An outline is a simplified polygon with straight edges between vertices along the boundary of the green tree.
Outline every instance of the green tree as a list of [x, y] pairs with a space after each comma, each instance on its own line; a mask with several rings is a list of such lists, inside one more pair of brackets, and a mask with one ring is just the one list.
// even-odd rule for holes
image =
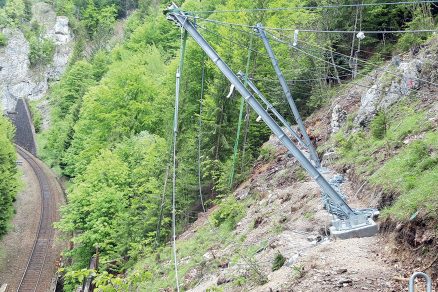
[[[75, 247], [69, 254], [73, 259], [75, 267], [84, 267], [94, 252], [98, 245], [102, 261], [116, 259], [122, 256], [135, 256], [138, 252], [136, 246], [145, 242], [149, 242], [148, 238], [154, 238], [158, 213], [157, 206], [161, 191], [163, 171], [161, 167], [167, 147], [163, 139], [145, 132], [125, 141], [118, 145], [114, 151], [104, 150], [88, 165], [86, 170], [75, 179], [72, 187], [69, 191], [69, 204], [62, 209], [63, 217], [57, 228], [67, 233], [75, 232]], [[124, 265], [119, 265], [120, 269]]]
[[0, 115], [0, 237], [6, 233], [9, 221], [13, 213], [13, 203], [18, 187], [18, 181], [15, 150], [13, 144], [13, 138], [14, 132], [12, 124], [4, 117]]
[[0, 27], [15, 27], [19, 26], [30, 18], [29, 6], [29, 2], [26, 0], [10, 0], [8, 1], [0, 1]]
[[48, 160], [52, 166], [59, 166], [64, 167], [61, 163], [64, 153], [69, 147], [71, 143], [73, 132], [73, 128], [78, 118], [79, 112], [82, 102], [82, 98], [89, 88], [96, 84], [96, 80], [105, 70], [100, 64], [95, 67], [87, 61], [80, 61], [72, 65], [60, 82], [54, 85], [50, 94], [50, 101], [52, 108], [51, 117], [52, 115], [52, 126], [48, 132], [44, 133], [47, 140], [44, 150], [44, 158]]
[[168, 115], [163, 107], [167, 100], [167, 96], [163, 95], [160, 77], [164, 72], [165, 67], [160, 58], [157, 48], [151, 47], [143, 52], [133, 55], [122, 56], [120, 61], [115, 62], [98, 86], [94, 87], [84, 96], [78, 122], [75, 124], [72, 144], [67, 153], [64, 160], [67, 166], [65, 172], [68, 176], [75, 176], [83, 171], [94, 156], [101, 150], [126, 138], [146, 130], [154, 134], [163, 133], [163, 127], [168, 121]]
[[110, 32], [112, 31], [112, 26], [115, 22], [117, 10], [116, 6], [112, 5], [108, 6], [104, 6], [99, 9], [95, 4], [93, 0], [88, 0], [86, 7], [82, 14], [82, 21], [90, 37], [94, 38], [103, 37], [108, 37]]

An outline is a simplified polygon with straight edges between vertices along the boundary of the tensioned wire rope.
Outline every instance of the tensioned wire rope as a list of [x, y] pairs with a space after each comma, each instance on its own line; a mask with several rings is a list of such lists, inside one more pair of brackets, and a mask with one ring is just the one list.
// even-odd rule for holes
[[[245, 100], [242, 95], [239, 111], [239, 116], [238, 125], [235, 143], [234, 145], [233, 156], [233, 161], [230, 179], [229, 185], [231, 189], [234, 183], [235, 167], [238, 154], [238, 149], [240, 136], [242, 120], [244, 107], [245, 103]], [[248, 75], [250, 65], [253, 42], [253, 38], [251, 35], [250, 40], [250, 42], [248, 52], [245, 74]], [[244, 80], [244, 86], [246, 86], [248, 81]]]
[[[301, 40], [299, 41], [302, 42], [310, 46], [316, 47], [320, 49], [325, 50], [332, 53], [343, 57], [350, 60], [350, 56], [340, 53], [336, 51], [313, 44], [311, 44], [305, 41]], [[357, 60], [362, 63], [373, 66], [376, 69], [379, 65], [371, 63], [371, 62], [363, 60], [358, 58]], [[421, 78], [415, 77], [413, 78], [415, 79], [436, 86], [438, 86], [438, 84], [429, 81]], [[383, 33], [396, 32], [413, 32], [415, 31], [379, 31]], [[416, 30], [415, 32], [431, 32], [431, 31], [435, 32], [438, 30]], [[351, 71], [353, 74], [353, 71], [348, 69], [341, 66], [335, 66], [341, 69]], [[400, 76], [396, 74], [388, 71], [389, 74], [398, 77]], [[244, 30], [238, 30], [247, 33], [252, 35], [251, 33], [243, 31]], [[331, 63], [327, 63], [332, 65], [334, 65]], [[356, 31], [353, 32], [356, 33]]]
[[257, 56], [267, 59], [269, 59], [269, 57], [264, 55], [263, 53], [259, 51], [249, 47], [245, 45], [235, 41], [230, 38], [224, 36], [209, 29], [209, 28], [202, 26], [198, 24], [197, 27], [202, 29], [208, 33], [215, 36], [227, 41], [242, 48], [252, 51], [252, 52], [257, 54]]
[[[353, 73], [353, 70], [347, 68], [333, 63], [329, 61], [325, 60], [306, 51], [292, 46], [289, 42], [280, 39], [271, 33], [267, 32], [275, 41], [289, 46], [298, 51], [316, 60], [318, 60], [328, 64], [330, 66], [335, 66], [340, 69], [344, 70], [348, 72]], [[216, 36], [222, 38], [231, 42], [232, 43], [234, 43], [243, 48], [249, 48], [239, 43], [234, 42], [230, 39], [212, 31], [206, 28], [199, 25], [198, 24], [199, 27]], [[351, 81], [349, 81], [349, 83], [357, 86], [369, 89], [371, 89], [371, 86], [369, 86]], [[396, 94], [398, 95], [402, 94], [400, 92], [396, 92], [389, 90], [385, 92]], [[363, 73], [359, 72], [358, 71], [358, 75], [361, 75], [367, 77], [367, 75]], [[254, 49], [251, 49], [251, 51], [261, 54], [260, 52]], [[307, 93], [303, 93], [301, 94], [310, 96], [313, 94]], [[263, 55], [259, 55], [262, 56], [263, 58]]]
[[[208, 32], [209, 33], [228, 41], [231, 43], [235, 44], [243, 48], [248, 49], [252, 51], [257, 53], [260, 56], [266, 59], [270, 59], [259, 51], [252, 48], [250, 48], [244, 45], [234, 41], [229, 38], [228, 38], [205, 27], [198, 24], [197, 26], [202, 29]], [[250, 36], [254, 35], [254, 34], [246, 32], [242, 30], [237, 29], [230, 27], [231, 31], [233, 29], [237, 31], [244, 32], [250, 35]], [[293, 69], [289, 69], [291, 70], [283, 70], [284, 73], [295, 72], [299, 70]], [[341, 67], [338, 66], [338, 68], [349, 71], [349, 72], [353, 72], [352, 70]], [[328, 67], [333, 66], [333, 64], [329, 62], [327, 63], [331, 66]], [[264, 72], [268, 74], [272, 72]], [[256, 73], [262, 74], [264, 74], [260, 72]], [[324, 68], [326, 67], [322, 67], [320, 68]], [[343, 76], [345, 75], [340, 75]]]
[[[395, 77], [400, 77], [403, 75], [394, 73], [393, 72], [382, 69], [378, 64], [375, 64], [371, 62], [361, 59], [358, 58], [358, 62], [359, 61], [365, 64], [363, 65], [368, 65], [372, 67], [373, 70], [384, 71], [386, 73]], [[438, 87], [438, 84], [422, 78], [417, 77], [413, 77], [411, 78], [437, 87]], [[321, 47], [317, 45], [313, 45], [309, 43], [305, 42], [302, 42], [310, 46], [315, 47], [321, 50], [324, 50], [330, 52], [330, 49]], [[342, 55], [342, 53], [337, 53], [337, 55]], [[334, 50], [333, 53], [335, 53]]]
[[[269, 57], [266, 56], [261, 52], [250, 47], [237, 42], [232, 40], [231, 38], [226, 37], [207, 28], [198, 24], [197, 23], [197, 27], [201, 29], [202, 29], [208, 33], [233, 44], [257, 54], [257, 57], [261, 57], [267, 59], [265, 60], [270, 60]], [[296, 70], [290, 69], [292, 70], [284, 70], [284, 72], [294, 72], [298, 70]], [[264, 72], [267, 73], [273, 73], [270, 71], [268, 72]], [[250, 37], [252, 35], [251, 33]], [[234, 28], [229, 28], [232, 29]]]
[[[333, 63], [322, 58], [314, 55], [306, 51], [293, 46], [288, 42], [284, 40], [280, 39], [274, 35], [270, 33], [268, 33], [275, 41], [283, 44], [286, 45], [316, 60], [318, 60], [328, 64], [330, 66], [335, 66], [340, 69], [353, 73], [353, 70], [347, 68]], [[369, 89], [373, 87], [362, 84], [360, 84], [349, 80], [349, 84], [352, 84], [361, 87]], [[401, 94], [400, 92], [396, 92], [389, 90], [388, 89], [387, 93], [391, 93], [399, 95]], [[358, 74], [363, 76], [368, 77], [368, 75], [360, 72]], [[312, 94], [302, 92], [304, 93], [301, 94], [310, 96], [314, 94]], [[221, 37], [224, 37], [219, 34], [214, 33], [214, 35]], [[252, 49], [252, 51], [257, 51], [253, 49]]]
[[[258, 54], [258, 56], [268, 59], [268, 57], [264, 56], [261, 52], [252, 48], [246, 46], [222, 35], [211, 30], [205, 27], [198, 24], [196, 26], [204, 30], [210, 34], [214, 35], [230, 42], [231, 43], [236, 45], [242, 48], [248, 49]], [[291, 72], [295, 73], [298, 71], [305, 71], [302, 69], [287, 69], [282, 71], [284, 72], [282, 73], [291, 73]], [[242, 32], [249, 34], [249, 37], [257, 35], [255, 34], [249, 33], [242, 30], [236, 30]], [[332, 66], [327, 66], [325, 67], [320, 67], [320, 69], [324, 69]], [[265, 72], [264, 73], [269, 74], [273, 72], [269, 71]], [[233, 30], [233, 28], [229, 27], [229, 29]], [[344, 77], [347, 75], [342, 75], [340, 76]], [[264, 72], [259, 72], [257, 73], [264, 74], [262, 73]], [[285, 80], [288, 81], [294, 81], [292, 80]], [[332, 79], [329, 76], [328, 79]], [[321, 80], [323, 79], [325, 78], [321, 78]]]
[[[238, 46], [242, 48], [248, 49], [249, 51], [257, 53], [257, 56], [265, 58], [265, 59], [270, 60], [270, 59], [259, 51], [242, 44], [235, 41], [230, 38], [224, 36], [198, 24], [196, 26], [204, 30], [208, 33], [224, 40]], [[312, 96], [313, 94], [308, 92], [304, 92], [294, 89], [293, 92], [302, 96]], [[327, 62], [330, 66], [328, 67], [332, 66], [332, 63], [328, 62]], [[350, 72], [353, 72], [349, 69], [344, 69]], [[237, 29], [231, 27], [230, 29], [235, 30]], [[249, 36], [253, 35], [250, 32]], [[238, 30], [236, 31], [241, 31], [242, 33], [242, 30]], [[295, 70], [291, 70], [292, 72]]]
[[[235, 41], [230, 38], [226, 37], [207, 28], [202, 26], [197, 23], [197, 27], [202, 29], [206, 31], [208, 33], [227, 41], [233, 44], [241, 47], [247, 49], [249, 54], [253, 52], [257, 53], [257, 56], [263, 57], [267, 59], [270, 59], [267, 57], [263, 55], [260, 51], [253, 49], [251, 44], [251, 42], [249, 47]], [[234, 169], [237, 155], [236, 150], [237, 152], [238, 138], [236, 138], [235, 147], [234, 146], [233, 157], [233, 165], [231, 174], [229, 182], [230, 186], [232, 185], [234, 178]], [[243, 108], [241, 103], [238, 126], [237, 136], [240, 136], [240, 131], [241, 119]], [[249, 34], [251, 38], [256, 34]]]
[[176, 153], [177, 141], [179, 106], [180, 84], [180, 79], [182, 74], [184, 61], [184, 57], [187, 39], [188, 34], [187, 31], [182, 28], [181, 29], [180, 61], [178, 69], [177, 67], [176, 78], [175, 103], [174, 115], [173, 132], [173, 163], [172, 186], [172, 249], [174, 262], [175, 280], [177, 291], [178, 292], [180, 291], [179, 282], [178, 271], [178, 267], [176, 245], [176, 174], [177, 162]]
[[[356, 34], [358, 31], [342, 30], [322, 30], [310, 29], [290, 28], [268, 27], [264, 27], [265, 31], [291, 31], [296, 32], [294, 31], [313, 33], [335, 33]], [[414, 30], [368, 30], [361, 31], [365, 34], [378, 34], [407, 33], [419, 33], [434, 32], [438, 32], [438, 29], [418, 29]], [[226, 26], [238, 27], [250, 29], [254, 29], [257, 27], [254, 25], [250, 25], [237, 23], [233, 23], [222, 21], [204, 18], [199, 17], [190, 15], [187, 16], [195, 19]], [[249, 34], [251, 32], [246, 32]]]
[[[226, 37], [207, 28], [198, 24], [197, 23], [197, 27], [204, 30], [208, 33], [215, 36], [227, 41], [234, 45], [236, 45], [240, 47], [248, 50], [251, 52], [257, 53], [257, 56], [265, 58], [267, 60], [271, 60], [266, 56], [259, 51], [235, 41], [230, 38]], [[300, 92], [296, 90], [294, 90], [293, 89], [294, 93], [302, 95], [310, 96], [313, 95], [306, 92]], [[284, 70], [284, 72], [293, 72], [296, 70]], [[251, 37], [254, 34], [250, 34]], [[234, 28], [229, 28], [232, 29]]]
[[202, 124], [203, 102], [204, 91], [205, 79], [205, 54], [203, 54], [202, 62], [201, 77], [201, 84], [200, 101], [199, 116], [198, 127], [199, 125], [198, 134], [198, 147], [197, 151], [198, 157], [198, 182], [199, 194], [202, 208], [203, 212], [207, 212], [206, 211], [204, 203], [202, 191], [201, 174], [201, 150], [202, 128]]
[[[300, 43], [303, 43], [307, 45], [318, 49], [324, 51], [330, 52], [344, 58], [350, 58], [350, 56], [343, 54], [329, 48], [310, 43], [302, 40], [300, 40]], [[373, 67], [373, 69], [378, 69], [379, 65], [377, 64], [372, 63], [372, 62], [361, 59], [356, 59], [360, 62], [364, 63], [364, 65], [368, 65]], [[433, 85], [438, 87], [438, 84], [421, 78], [415, 77], [412, 78], [432, 85]], [[387, 71], [387, 73], [396, 77], [401, 77], [401, 75], [398, 75], [392, 72]], [[274, 37], [276, 37], [272, 34], [269, 34]], [[289, 45], [291, 45], [291, 42], [289, 42]]]
[[[314, 59], [325, 62], [331, 66], [335, 66], [338, 68], [345, 70], [345, 71], [353, 73], [353, 71], [349, 69], [339, 65], [333, 63], [316, 56], [305, 51], [292, 46], [292, 48], [293, 48], [300, 51], [305, 54]], [[275, 38], [274, 39], [274, 40], [281, 43], [286, 44], [290, 47], [290, 43], [283, 40], [278, 39], [275, 35], [272, 35], [272, 33], [268, 33]], [[350, 84], [353, 84], [362, 87], [370, 89], [372, 87], [361, 84], [360, 84], [350, 81]], [[211, 33], [215, 35], [230, 40], [206, 28], [203, 29], [205, 29]], [[418, 30], [414, 31], [399, 31], [402, 32], [419, 32], [432, 31], [430, 30]], [[398, 92], [388, 91], [387, 92], [399, 95], [402, 93]], [[254, 26], [248, 26], [239, 24], [239, 26], [251, 28]], [[379, 31], [379, 33], [389, 33], [392, 31]], [[220, 24], [226, 25], [231, 23], [220, 22]], [[367, 76], [366, 74], [362, 73], [359, 72], [358, 74], [363, 76]], [[261, 53], [256, 50], [253, 49], [251, 50]], [[245, 47], [244, 45], [238, 44], [240, 46]], [[425, 82], [429, 82], [430, 81], [424, 80]], [[246, 33], [251, 34], [251, 33], [246, 32]]]
[[[300, 82], [306, 82], [324, 80], [329, 79], [333, 79], [337, 78], [333, 76], [328, 76], [326, 77], [317, 78], [301, 79], [286, 79], [285, 81], [289, 83]], [[255, 81], [278, 82], [278, 79], [262, 78], [249, 78], [250, 80]], [[343, 75], [338, 76], [340, 77], [346, 77], [353, 76], [350, 74], [347, 74]]]
[[[197, 24], [197, 28], [198, 27], [205, 30], [209, 33], [222, 38], [222, 39], [226, 40], [243, 48], [252, 50], [253, 51], [257, 53], [262, 57], [266, 59], [270, 59], [268, 57], [264, 56], [261, 52], [234, 41], [229, 38], [223, 36], [211, 30], [206, 27]], [[214, 22], [213, 24], [218, 25], [222, 27], [225, 27], [233, 31], [237, 31], [242, 32], [250, 36], [254, 36], [258, 37], [257, 33], [252, 33], [244, 30], [235, 28], [231, 26], [225, 25], [227, 24], [218, 23]], [[283, 69], [282, 72], [284, 73], [300, 71], [304, 71], [306, 69], [301, 69], [297, 68], [299, 69]], [[321, 67], [319, 68], [313, 68], [316, 69], [324, 69], [328, 67]], [[260, 72], [260, 71], [257, 73], [271, 73], [271, 71], [267, 72]], [[202, 20], [207, 20], [208, 22], [208, 19], [204, 19]]]
[[[255, 36], [258, 37], [257, 33], [252, 33], [244, 30], [228, 26], [223, 24], [213, 23], [214, 24], [223, 27], [227, 28], [233, 31], [238, 31], [246, 34], [250, 36], [251, 37]], [[230, 39], [223, 36], [220, 36], [224, 39], [229, 41], [233, 43], [233, 42], [240, 46], [240, 47], [248, 49], [248, 47], [239, 43], [235, 42]], [[299, 71], [304, 71], [304, 69], [285, 69], [281, 71], [284, 73]], [[203, 26], [201, 26], [197, 24], [198, 27], [205, 30], [214, 35], [218, 36], [218, 34], [211, 30]], [[257, 54], [261, 54], [262, 53], [256, 50], [252, 51], [259, 53]], [[269, 58], [267, 57], [266, 57], [262, 54], [261, 56], [267, 59]], [[327, 67], [322, 67], [319, 69], [324, 69]], [[267, 72], [265, 73], [271, 73], [271, 71]], [[259, 71], [258, 73], [264, 73]]]
[[[330, 52], [334, 54], [338, 55], [342, 57], [348, 58], [350, 57], [346, 55], [335, 51], [328, 48], [325, 48], [321, 46], [304, 41], [299, 41], [307, 45], [318, 49], [324, 51]], [[365, 60], [359, 59], [357, 60], [367, 65], [372, 66], [374, 70], [375, 69], [379, 70], [379, 65], [373, 63]], [[424, 79], [416, 77], [412, 77], [412, 79], [413, 79], [427, 83], [432, 85], [438, 87], [438, 84]], [[401, 77], [401, 75], [388, 71], [385, 72], [396, 77]], [[384, 69], [380, 69], [381, 72]]]
[[[165, 177], [162, 194], [159, 207], [159, 215], [157, 223], [156, 237], [155, 238], [154, 249], [158, 248], [159, 243], [159, 239], [161, 231], [162, 220], [164, 211], [165, 202], [165, 198], [167, 190], [167, 185], [169, 176], [170, 162], [170, 161], [167, 163]], [[172, 147], [170, 147], [169, 155], [169, 157], [172, 151]]]
[[227, 41], [234, 45], [236, 45], [240, 47], [248, 50], [252, 52], [257, 54], [258, 57], [261, 57], [267, 60], [270, 60], [268, 56], [266, 56], [259, 51], [244, 45], [232, 40], [233, 39], [224, 36], [209, 29], [198, 24], [197, 23], [197, 27], [204, 30], [208, 33], [222, 39]]
[[204, 13], [208, 14], [217, 13], [239, 13], [246, 12], [250, 13], [257, 12], [271, 12], [288, 11], [305, 10], [328, 9], [347, 8], [383, 6], [400, 5], [407, 4], [405, 5], [435, 3], [438, 1], [424, 0], [422, 1], [402, 1], [390, 2], [372, 3], [350, 4], [341, 4], [325, 5], [301, 6], [292, 7], [264, 8], [242, 9], [216, 10], [203, 10], [187, 11], [187, 13], [194, 14], [200, 14]]
[[[261, 53], [256, 50], [252, 49], [252, 46], [247, 47], [243, 45], [238, 44], [232, 40], [210, 30], [198, 25], [201, 29], [204, 29], [216, 36], [218, 37], [226, 40], [233, 44], [236, 44], [244, 48], [247, 48], [249, 53], [253, 52], [257, 52], [259, 53], [259, 57]], [[238, 148], [234, 148], [233, 163], [232, 173], [230, 181], [230, 186], [232, 185], [233, 179], [235, 162], [237, 154], [236, 152]], [[292, 90], [295, 92], [293, 93], [298, 93], [301, 95], [305, 95], [309, 96], [313, 94], [308, 94], [308, 92], [300, 92], [296, 90]], [[239, 118], [238, 134], [236, 135], [239, 137], [240, 130], [239, 127], [241, 123]], [[239, 117], [241, 117], [242, 112], [243, 108], [241, 106]], [[251, 39], [254, 35], [255, 34], [250, 34]], [[269, 58], [262, 55], [260, 56], [264, 57], [267, 59]], [[238, 143], [237, 137], [236, 139], [237, 143]], [[237, 146], [236, 142], [234, 146]]]
[[[289, 42], [280, 39], [274, 36], [273, 39], [274, 40], [283, 44], [288, 45], [290, 49], [291, 48], [312, 58], [329, 64], [333, 64], [330, 62], [312, 54], [307, 51], [302, 49], [297, 46], [291, 46]], [[362, 87], [370, 89], [372, 88], [371, 86], [367, 86], [363, 84], [360, 84], [350, 80], [349, 84], [353, 84]], [[389, 90], [385, 91], [385, 92], [399, 95], [402, 93]], [[353, 71], [344, 67], [334, 64], [334, 66], [337, 66], [338, 68], [342, 68], [347, 71], [352, 72], [354, 72]], [[360, 72], [358, 72], [358, 75], [361, 75], [365, 77], [368, 77], [368, 75]], [[415, 91], [414, 89], [410, 89], [410, 90]], [[381, 92], [383, 90], [377, 90]]]
[[[242, 24], [238, 24], [225, 22], [202, 18], [196, 17], [194, 19], [199, 19], [208, 22], [223, 26], [229, 26], [234, 29], [239, 31], [251, 35], [255, 34], [241, 29], [234, 28], [234, 26], [242, 27], [252, 29], [256, 28], [254, 26]], [[382, 31], [361, 31], [367, 34], [379, 33], [383, 34], [398, 33], [421, 33], [434, 32], [438, 32], [438, 30], [434, 29], [425, 29], [421, 30], [404, 30], [390, 31], [386, 30]], [[298, 31], [311, 32], [322, 32], [345, 33], [352, 33], [356, 35], [357, 31], [347, 31], [335, 30], [331, 31], [315, 30], [300, 30]], [[274, 28], [265, 27], [266, 30], [285, 31], [295, 31], [294, 29], [290, 29]], [[344, 55], [338, 52], [331, 50], [334, 54], [341, 55], [350, 58], [350, 56]], [[361, 60], [360, 58], [357, 59], [364, 63], [370, 64], [372, 63]], [[383, 54], [377, 53], [378, 54], [384, 56]], [[378, 65], [373, 65], [376, 66]], [[429, 81], [424, 81], [427, 82]]]
[[[201, 144], [202, 122], [202, 101], [204, 93], [205, 71], [205, 60], [203, 57], [202, 64], [201, 91], [200, 101], [199, 116], [199, 122], [198, 145], [198, 173], [199, 195], [203, 212], [205, 212], [205, 208], [204, 201], [202, 193], [201, 176]], [[169, 179], [170, 161], [166, 167], [166, 171], [164, 180], [163, 189], [159, 206], [160, 211], [158, 217], [157, 228], [155, 238], [154, 248], [158, 247], [161, 230], [161, 225], [163, 218], [164, 209], [166, 192], [167, 192], [167, 183]], [[169, 157], [172, 152], [172, 145], [169, 149]]]
[[[201, 17], [188, 15], [188, 17], [191, 17], [195, 19], [193, 20], [198, 20], [213, 24], [218, 26], [227, 27], [232, 27], [236, 30], [244, 33], [250, 35], [257, 35], [253, 32], [251, 32], [254, 28], [256, 26], [253, 26], [245, 27], [251, 29], [251, 31], [247, 31], [242, 29], [236, 28], [241, 25], [240, 24], [230, 23]], [[361, 53], [362, 52], [370, 54], [376, 54], [386, 58], [388, 58], [392, 57], [391, 55], [382, 53], [380, 52], [373, 52], [361, 49]], [[341, 47], [349, 49], [352, 47], [340, 44], [336, 44], [337, 47]], [[384, 35], [387, 33], [389, 34], [392, 32], [389, 30], [384, 30], [380, 32]], [[412, 31], [408, 31], [406, 32], [410, 32]], [[334, 31], [329, 31], [332, 32]]]

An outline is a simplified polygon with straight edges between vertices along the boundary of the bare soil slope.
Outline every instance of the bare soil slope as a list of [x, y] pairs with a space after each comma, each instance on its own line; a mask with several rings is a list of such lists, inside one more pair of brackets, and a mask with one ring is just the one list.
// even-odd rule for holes
[[[205, 259], [231, 259], [234, 254], [257, 247], [253, 257], [241, 256], [237, 262], [226, 262], [219, 270], [209, 274], [204, 274], [203, 279], [190, 291], [204, 291], [213, 287], [221, 288], [225, 291], [359, 291], [363, 290], [376, 291], [403, 291], [407, 289], [406, 275], [397, 261], [389, 258], [384, 243], [379, 237], [345, 240], [332, 240], [328, 233], [331, 217], [322, 207], [319, 188], [300, 168], [295, 159], [289, 156], [276, 138], [272, 137], [265, 147], [275, 148], [274, 159], [268, 162], [260, 161], [254, 169], [251, 179], [243, 184], [234, 195], [242, 200], [249, 196], [256, 196], [256, 203], [249, 206], [245, 217], [239, 222], [234, 234], [236, 242], [228, 246], [219, 246], [210, 251], [213, 256], [206, 254]], [[376, 207], [376, 202], [371, 195], [367, 196], [362, 193], [361, 197], [366, 199], [359, 199], [356, 195], [357, 189], [347, 180], [342, 185], [342, 190], [348, 197], [348, 201], [355, 207]], [[208, 222], [205, 215], [196, 224], [179, 238], [184, 239], [195, 233], [197, 228]], [[272, 266], [278, 252], [286, 258], [285, 265], [273, 273]], [[329, 172], [324, 175], [328, 178], [335, 176], [335, 172]], [[192, 271], [194, 275], [201, 273]], [[243, 241], [237, 240], [244, 237]]]

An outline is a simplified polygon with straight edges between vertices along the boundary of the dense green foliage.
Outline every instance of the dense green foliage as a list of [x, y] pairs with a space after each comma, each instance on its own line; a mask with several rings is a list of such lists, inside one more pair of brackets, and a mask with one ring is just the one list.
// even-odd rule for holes
[[[160, 206], [171, 144], [176, 69], [178, 65], [179, 31], [160, 13], [164, 7], [152, 1], [127, 1], [81, 0], [59, 1], [52, 2], [58, 12], [69, 15], [77, 37], [75, 51], [69, 69], [61, 80], [52, 86], [49, 98], [52, 108], [52, 127], [41, 135], [43, 158], [62, 174], [72, 179], [68, 194], [69, 202], [57, 227], [68, 235], [73, 235], [74, 248], [65, 254], [73, 260], [67, 270], [66, 282], [72, 289], [77, 280], [86, 276], [88, 261], [98, 248], [102, 259], [98, 279], [101, 287], [119, 281], [114, 276], [131, 268], [140, 256], [149, 259], [149, 270], [134, 275], [140, 279], [148, 278], [158, 269], [153, 260], [152, 244], [156, 236], [159, 217], [163, 215], [159, 244], [169, 239], [170, 224], [169, 187], [165, 193], [163, 211]], [[178, 228], [182, 228], [200, 208], [197, 175], [197, 154], [199, 107], [203, 66], [205, 66], [201, 145], [202, 190], [207, 201], [217, 196], [226, 196], [234, 186], [247, 177], [253, 162], [260, 154], [268, 160], [273, 149], [259, 150], [271, 133], [263, 123], [256, 122], [257, 115], [247, 108], [239, 143], [236, 181], [230, 186], [230, 177], [239, 110], [240, 96], [236, 93], [227, 98], [230, 84], [193, 41], [189, 38], [181, 84], [179, 131], [177, 145], [177, 210]], [[301, 34], [300, 39], [303, 49], [316, 57], [300, 53], [286, 45], [271, 42], [287, 80], [309, 80], [293, 83], [294, 99], [305, 116], [327, 102], [335, 83], [351, 79], [351, 72], [336, 70], [332, 63], [348, 67], [349, 58], [338, 54], [332, 57], [327, 47], [339, 53], [350, 55], [352, 36], [348, 34]], [[272, 27], [354, 30], [354, 24], [344, 19], [354, 19], [356, 14], [363, 13], [360, 18], [362, 29], [374, 30], [403, 28], [409, 24], [413, 27], [417, 18], [411, 19], [420, 10], [409, 5], [377, 6], [360, 12], [354, 9], [322, 10], [298, 10], [270, 12], [201, 15], [214, 20], [249, 25], [260, 22]], [[250, 34], [233, 28], [205, 22], [199, 19], [199, 30], [235, 72], [246, 69]], [[261, 41], [254, 37], [248, 68], [257, 85], [287, 119], [291, 116]], [[382, 132], [382, 123], [375, 121], [375, 139], [370, 139], [363, 132], [347, 137], [337, 136], [337, 142], [346, 157], [363, 158], [353, 146], [353, 139], [375, 143], [370, 149], [381, 147], [389, 141], [396, 143], [403, 136], [401, 130], [412, 131], [407, 121], [395, 129], [390, 126]], [[235, 9], [273, 7], [293, 7], [314, 2], [297, 0], [253, 1], [203, 1], [187, 0], [182, 6], [187, 10]], [[212, 230], [220, 229], [225, 233], [234, 228], [243, 213], [241, 203], [228, 199], [210, 218]], [[362, 44], [360, 58], [371, 57], [380, 60], [399, 40], [394, 34], [384, 39], [377, 35], [367, 37]], [[132, 8], [139, 8], [125, 22], [125, 37], [121, 44], [110, 45], [114, 23]], [[420, 43], [421, 39], [403, 39], [403, 50]], [[322, 3], [346, 3], [350, 1], [322, 1]], [[211, 235], [212, 231], [204, 230], [200, 236]], [[166, 279], [172, 278], [172, 272], [166, 270]], [[290, 32], [277, 37], [292, 38]], [[168, 287], [154, 281], [154, 287]], [[370, 71], [365, 66], [359, 73]], [[190, 252], [194, 247], [181, 249]], [[105, 287], [110, 292], [116, 288]]]
[[0, 47], [3, 47], [7, 45], [7, 38], [4, 34], [0, 32]]
[[9, 220], [13, 213], [13, 206], [12, 206], [18, 187], [18, 181], [15, 150], [13, 144], [13, 138], [14, 132], [12, 124], [4, 117], [0, 115], [0, 237], [2, 237], [7, 231]]
[[372, 136], [377, 139], [383, 139], [386, 134], [388, 125], [387, 123], [387, 119], [386, 115], [384, 111], [380, 111], [375, 117], [371, 123], [370, 128]]
[[0, 28], [7, 27], [16, 27], [20, 26], [24, 22], [30, 20], [30, 10], [31, 0], [7, 0], [3, 8], [0, 7]]
[[222, 225], [226, 226], [230, 230], [234, 229], [241, 218], [243, 214], [241, 206], [234, 197], [230, 197], [223, 201], [220, 208], [214, 212], [211, 217], [211, 221], [214, 226], [218, 227]]
[[[92, 160], [84, 171], [74, 179], [74, 183], [69, 192], [69, 204], [63, 211], [63, 220], [58, 227], [63, 231], [68, 232], [83, 231], [74, 238], [74, 242], [77, 247], [71, 251], [71, 256], [78, 261], [73, 264], [78, 267], [86, 266], [96, 247], [100, 250], [103, 262], [118, 259], [120, 255], [130, 256], [134, 253], [144, 244], [151, 242], [154, 236], [158, 214], [156, 208], [160, 195], [161, 171], [166, 148], [164, 139], [146, 133], [142, 133], [121, 143], [112, 151], [104, 150]], [[87, 196], [83, 194], [92, 194]]]
[[[30, 65], [33, 67], [40, 65], [47, 65], [52, 61], [55, 50], [55, 45], [53, 41], [43, 36], [46, 31], [35, 22], [30, 23], [32, 13], [31, 8], [32, 2], [29, 0], [7, 0], [4, 8], [0, 8], [0, 29], [5, 27], [21, 29], [24, 33], [29, 44], [30, 53], [29, 54]], [[0, 47], [6, 45], [6, 37], [0, 32]]]
[[52, 40], [45, 39], [33, 37], [28, 39], [30, 48], [29, 58], [31, 66], [44, 65], [51, 63], [55, 50], [55, 46]]
[[37, 108], [37, 101], [29, 101], [28, 103], [31, 116], [34, 127], [36, 133], [38, 133], [41, 131], [42, 127], [43, 119], [41, 111]]
[[438, 150], [438, 134], [436, 130], [426, 133], [424, 139], [412, 142], [397, 155], [391, 159], [372, 176], [372, 181], [377, 184], [384, 186], [386, 191], [394, 191], [401, 194], [393, 206], [389, 207], [385, 212], [388, 215], [394, 215], [396, 219], [406, 220], [411, 217], [414, 213], [419, 212], [424, 216], [436, 218], [438, 207], [438, 157], [436, 153]]

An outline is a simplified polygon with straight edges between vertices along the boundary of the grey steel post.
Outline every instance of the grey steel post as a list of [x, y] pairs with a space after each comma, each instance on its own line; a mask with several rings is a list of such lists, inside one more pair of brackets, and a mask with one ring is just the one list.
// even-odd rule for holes
[[278, 62], [273, 52], [268, 39], [263, 28], [262, 24], [258, 23], [256, 28], [264, 44], [276, 73], [288, 103], [292, 111], [301, 133], [303, 135], [306, 146], [309, 150], [310, 156], [314, 163], [317, 168], [321, 167], [320, 161], [318, 157], [317, 153], [308, 135], [300, 114], [293, 99], [292, 95], [283, 75], [279, 67]]
[[432, 281], [430, 277], [430, 276], [425, 273], [421, 272], [416, 272], [410, 277], [409, 282], [409, 292], [415, 292], [415, 279], [419, 277], [421, 277], [425, 279], [426, 281], [426, 292], [432, 292]]
[[250, 92], [246, 89], [244, 85], [228, 66], [220, 57], [216, 52], [199, 33], [185, 14], [173, 3], [164, 11], [168, 19], [173, 21], [186, 30], [204, 51], [207, 55], [226, 77], [235, 87], [245, 100], [262, 119], [283, 144], [292, 154], [318, 184], [321, 188], [333, 201], [341, 210], [345, 214], [345, 218], [348, 219], [356, 214], [325, 179], [321, 174], [290, 139], [277, 123], [273, 119], [258, 102]]
[[275, 108], [266, 98], [255, 85], [244, 73], [239, 71], [237, 74], [237, 76], [245, 81], [246, 81], [249, 86], [259, 98], [263, 101], [267, 108], [266, 110], [272, 112], [289, 131], [298, 142], [301, 145], [305, 147], [305, 144], [298, 135], [292, 128], [291, 126]]

